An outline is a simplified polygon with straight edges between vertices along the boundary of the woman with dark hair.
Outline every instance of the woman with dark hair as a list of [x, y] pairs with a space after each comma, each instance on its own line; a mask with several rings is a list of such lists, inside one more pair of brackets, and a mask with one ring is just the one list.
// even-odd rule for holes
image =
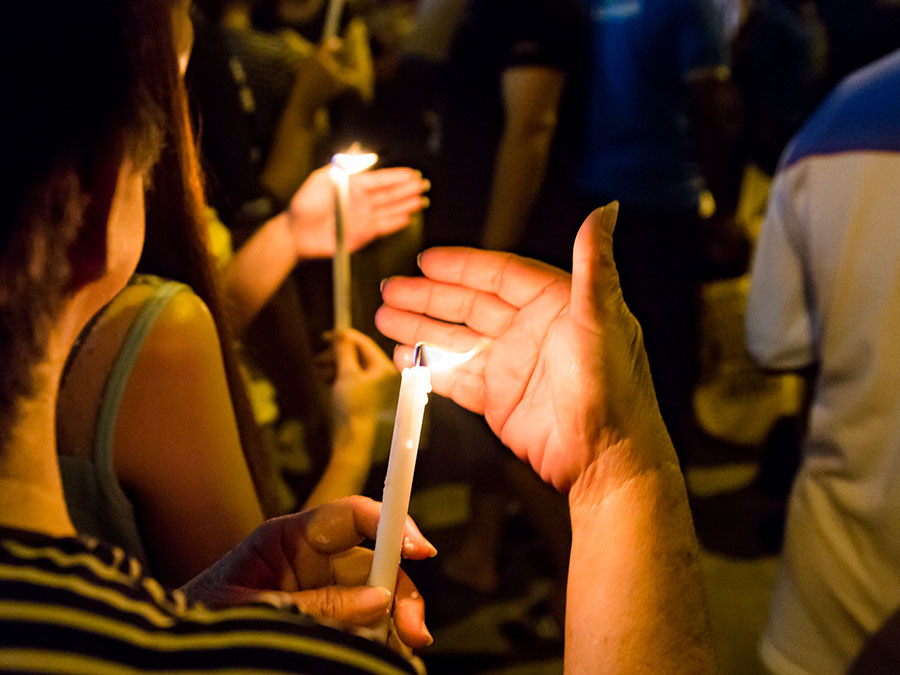
[[[0, 130], [10, 171], [0, 187], [0, 536], [0, 672], [77, 673], [159, 671], [208, 672], [275, 670], [282, 672], [414, 672], [409, 663], [379, 645], [320, 625], [295, 610], [349, 625], [367, 625], [387, 615], [393, 602], [398, 633], [410, 647], [429, 643], [422, 619], [424, 605], [402, 573], [396, 590], [360, 587], [371, 559], [362, 549], [347, 555], [365, 536], [374, 536], [379, 506], [361, 498], [266, 523], [211, 571], [194, 579], [183, 591], [168, 593], [131, 558], [93, 538], [80, 538], [67, 513], [56, 458], [56, 399], [66, 356], [87, 321], [122, 288], [138, 262], [144, 234], [144, 185], [161, 144], [167, 107], [153, 84], [159, 68], [175, 68], [171, 34], [172, 4], [163, 0], [7, 1], [0, 24], [0, 59], [17, 65], [6, 80], [12, 101], [9, 123]], [[421, 558], [434, 551], [409, 522], [405, 555]], [[62, 112], [59, 99], [74, 103]], [[208, 609], [230, 605], [227, 611]]]
[[[256, 311], [303, 254], [329, 254], [332, 205], [329, 186], [321, 171], [298, 193], [289, 209], [262, 227], [231, 267], [250, 268], [252, 274], [225, 273], [226, 291], [235, 301], [226, 313], [219, 289], [221, 284], [210, 258], [207, 223], [188, 119], [182, 78], [190, 47], [190, 24], [185, 20], [176, 27], [180, 66], [156, 69], [148, 83], [164, 107], [163, 154], [149, 181], [147, 237], [138, 270], [155, 276], [139, 276], [96, 317], [82, 335], [63, 375], [59, 406], [59, 451], [68, 503], [78, 530], [118, 544], [143, 561], [163, 580], [174, 585], [185, 582], [221, 556], [262, 522], [263, 516], [277, 513], [273, 477], [250, 409], [228, 319]], [[369, 466], [364, 462], [347, 463], [346, 458], [372, 457], [377, 396], [355, 394], [357, 388], [369, 395], [394, 368], [383, 354], [376, 360], [367, 339], [355, 333], [344, 338], [341, 389], [349, 402], [333, 441], [344, 471], [327, 473], [326, 497], [347, 495], [360, 490]], [[383, 228], [399, 227], [421, 203], [422, 180], [409, 168], [372, 172], [356, 185], [362, 205], [371, 207], [351, 234], [356, 245]], [[350, 368], [355, 360], [367, 367]]]
[[[58, 424], [60, 461], [69, 509], [78, 530], [118, 544], [143, 561], [164, 581], [177, 584], [194, 576], [263, 521], [259, 497], [266, 494], [264, 458], [237, 364], [207, 250], [202, 196], [186, 115], [183, 83], [173, 59], [170, 67], [153, 69], [149, 84], [165, 109], [161, 160], [150, 175], [147, 233], [139, 268], [160, 276], [136, 279], [92, 320], [71, 354], [61, 382]], [[189, 49], [189, 42], [182, 40], [180, 56]]]

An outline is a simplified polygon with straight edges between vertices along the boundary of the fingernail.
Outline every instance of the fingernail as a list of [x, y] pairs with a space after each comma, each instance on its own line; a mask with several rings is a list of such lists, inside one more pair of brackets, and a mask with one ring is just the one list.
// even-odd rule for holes
[[417, 265], [421, 270], [421, 264], [423, 253], [420, 252], [417, 256], [416, 261], [417, 261]]
[[432, 182], [428, 179], [424, 179], [423, 182], [423, 187], [425, 191], [429, 190], [432, 186]]
[[380, 292], [383, 292], [385, 286], [388, 281], [388, 278], [385, 278], [380, 281], [379, 288]]
[[427, 208], [431, 205], [431, 200], [427, 197], [422, 197], [421, 202], [421, 208]]
[[427, 628], [423, 622], [422, 627], [422, 629], [425, 634], [427, 637], [428, 641], [428, 645], [429, 645], [433, 644], [434, 640], [433, 636]]
[[[409, 537], [404, 537], [403, 544], [403, 551], [406, 555], [411, 556], [415, 554], [418, 547], [411, 541]], [[429, 559], [437, 555], [437, 550], [435, 546], [426, 540], [427, 551]]]

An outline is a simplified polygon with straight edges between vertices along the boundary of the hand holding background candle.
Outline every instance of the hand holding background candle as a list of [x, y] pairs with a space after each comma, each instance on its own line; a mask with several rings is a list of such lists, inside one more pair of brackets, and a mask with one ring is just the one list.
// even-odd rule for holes
[[379, 159], [376, 153], [362, 153], [355, 146], [346, 153], [334, 154], [329, 171], [329, 176], [333, 187], [335, 220], [335, 247], [332, 270], [334, 318], [334, 328], [338, 331], [347, 330], [351, 325], [350, 294], [350, 255], [346, 240], [347, 220], [350, 211], [349, 202], [349, 181], [351, 175], [368, 169]]

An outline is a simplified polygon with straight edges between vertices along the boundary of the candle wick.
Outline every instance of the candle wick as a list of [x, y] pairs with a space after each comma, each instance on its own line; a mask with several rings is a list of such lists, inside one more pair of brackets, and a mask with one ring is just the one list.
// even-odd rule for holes
[[416, 367], [421, 366], [425, 366], [425, 353], [423, 348], [425, 344], [420, 342], [415, 345], [414, 350], [414, 356], [413, 360]]

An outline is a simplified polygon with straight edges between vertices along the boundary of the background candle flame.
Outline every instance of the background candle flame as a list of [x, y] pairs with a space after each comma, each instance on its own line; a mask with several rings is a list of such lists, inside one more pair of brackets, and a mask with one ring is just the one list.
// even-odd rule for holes
[[332, 165], [336, 166], [349, 175], [361, 172], [373, 166], [378, 159], [378, 155], [372, 152], [364, 153], [351, 148], [351, 150], [345, 153], [338, 153], [333, 156], [331, 161]]
[[447, 370], [468, 361], [484, 349], [488, 344], [488, 340], [481, 338], [470, 350], [463, 352], [450, 352], [424, 342], [416, 343], [414, 351], [414, 365], [424, 366], [433, 371], [440, 371]]

